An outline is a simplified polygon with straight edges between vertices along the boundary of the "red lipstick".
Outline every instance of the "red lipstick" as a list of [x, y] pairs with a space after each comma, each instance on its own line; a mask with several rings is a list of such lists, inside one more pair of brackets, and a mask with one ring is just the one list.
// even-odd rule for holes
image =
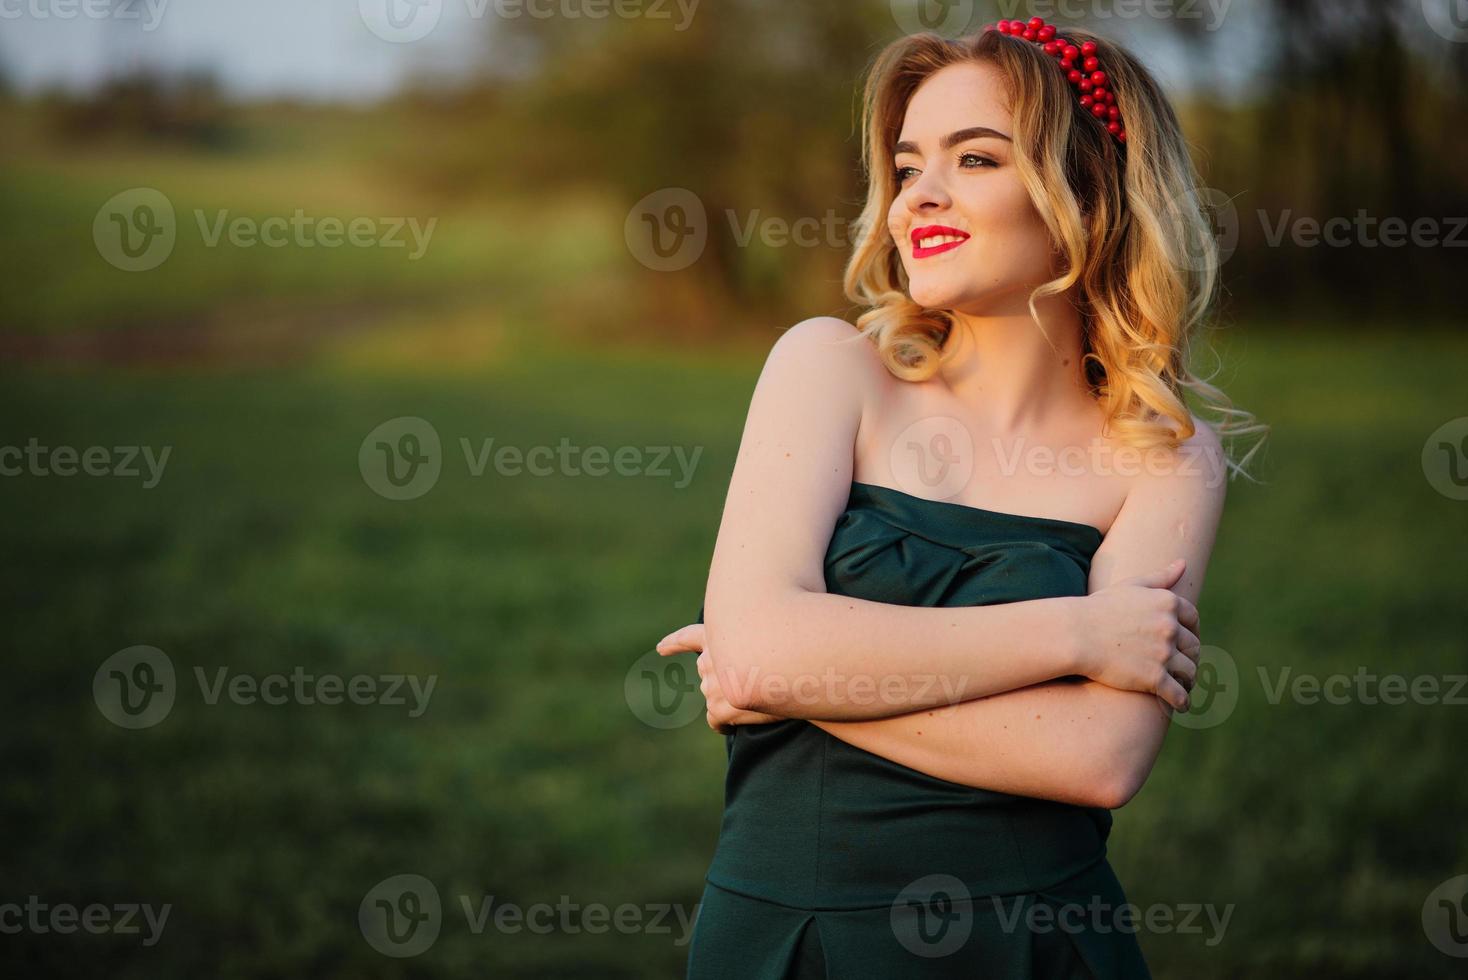
[[[971, 236], [961, 230], [947, 226], [937, 225], [917, 227], [911, 231], [914, 258], [919, 259], [937, 255], [961, 246]], [[936, 236], [951, 236], [959, 240], [939, 244], [928, 248], [921, 247], [919, 243], [923, 240]]]

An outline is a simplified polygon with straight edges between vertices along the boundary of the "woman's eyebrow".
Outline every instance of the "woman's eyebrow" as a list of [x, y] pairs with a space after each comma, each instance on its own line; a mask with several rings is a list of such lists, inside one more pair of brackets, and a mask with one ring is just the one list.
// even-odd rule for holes
[[[982, 137], [991, 137], [1013, 142], [1010, 136], [988, 127], [978, 126], [964, 129], [951, 133], [941, 140], [942, 149], [946, 150], [966, 141]], [[909, 141], [900, 141], [894, 146], [893, 155], [904, 153], [919, 153], [916, 143]]]

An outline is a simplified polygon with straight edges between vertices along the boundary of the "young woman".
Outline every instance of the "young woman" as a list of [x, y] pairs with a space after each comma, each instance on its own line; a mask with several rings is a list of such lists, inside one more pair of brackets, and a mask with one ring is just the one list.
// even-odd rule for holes
[[[1031, 19], [954, 41], [926, 34], [900, 38], [879, 55], [866, 84], [863, 141], [869, 190], [846, 292], [866, 309], [855, 326], [827, 316], [800, 322], [774, 344], [753, 395], [712, 559], [702, 624], [679, 629], [658, 646], [665, 655], [696, 650], [709, 724], [728, 738], [727, 806], [690, 949], [690, 978], [1147, 977], [1123, 892], [1104, 856], [1112, 810], [1135, 795], [1155, 761], [1173, 710], [1187, 711], [1200, 645], [1196, 605], [1223, 504], [1225, 473], [1248, 464], [1228, 458], [1221, 439], [1265, 430], [1188, 368], [1189, 347], [1213, 296], [1218, 260], [1177, 118], [1150, 73], [1120, 46]], [[1187, 389], [1222, 416], [1213, 429], [1184, 406]]]

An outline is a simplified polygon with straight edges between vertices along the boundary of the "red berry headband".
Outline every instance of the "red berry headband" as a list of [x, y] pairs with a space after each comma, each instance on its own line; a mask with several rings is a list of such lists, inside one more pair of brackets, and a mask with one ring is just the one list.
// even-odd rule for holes
[[1097, 46], [1092, 40], [1077, 46], [1068, 39], [1058, 36], [1056, 27], [1045, 23], [1042, 18], [1032, 17], [1028, 20], [1001, 20], [995, 25], [986, 25], [984, 31], [997, 29], [1000, 33], [1042, 45], [1044, 53], [1058, 59], [1070, 82], [1080, 94], [1080, 105], [1105, 124], [1108, 132], [1119, 142], [1125, 144], [1127, 136], [1122, 124], [1114, 93], [1108, 87], [1109, 79], [1096, 56]]

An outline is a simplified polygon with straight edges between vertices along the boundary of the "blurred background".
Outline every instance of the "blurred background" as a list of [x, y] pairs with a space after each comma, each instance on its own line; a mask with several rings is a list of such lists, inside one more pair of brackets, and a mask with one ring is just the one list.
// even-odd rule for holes
[[[853, 0], [0, 0], [0, 612], [14, 683], [4, 685], [0, 953], [6, 976], [679, 977], [721, 810], [725, 744], [704, 726], [698, 694], [660, 701], [655, 641], [696, 616], [744, 412], [765, 353], [784, 328], [818, 313], [854, 317], [839, 284], [860, 202], [855, 81], [877, 49], [904, 31], [964, 32], [1003, 15], [1081, 24], [1134, 46], [1164, 82], [1186, 123], [1227, 260], [1218, 325], [1197, 366], [1274, 429], [1251, 482], [1234, 482], [1201, 607], [1209, 655], [1195, 715], [1175, 728], [1146, 788], [1117, 815], [1110, 855], [1133, 903], [1169, 912], [1139, 936], [1157, 977], [1461, 977], [1468, 952], [1468, 800], [1459, 760], [1467, 734], [1468, 348], [1461, 290], [1468, 244], [1468, 5], [1460, 0], [1072, 0], [1052, 3]], [[1228, 915], [1226, 930], [1181, 924], [1190, 906]]]

